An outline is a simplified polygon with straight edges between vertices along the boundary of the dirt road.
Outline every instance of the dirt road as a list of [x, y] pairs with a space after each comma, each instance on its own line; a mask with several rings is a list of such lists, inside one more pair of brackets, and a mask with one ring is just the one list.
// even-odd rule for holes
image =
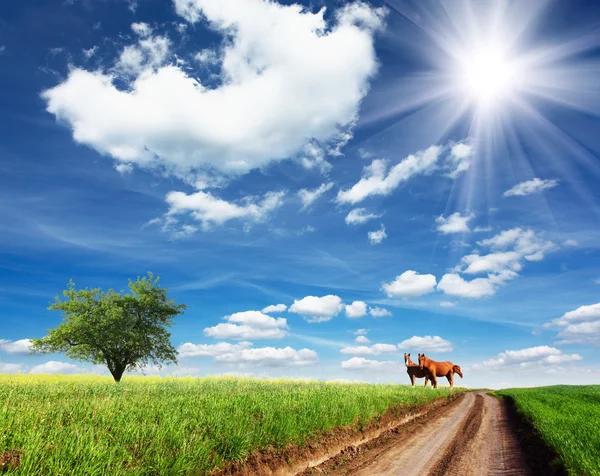
[[393, 430], [369, 443], [353, 454], [347, 452], [310, 470], [310, 474], [349, 474], [359, 476], [388, 475], [417, 476], [428, 475], [432, 476], [453, 475], [467, 476], [500, 475], [531, 476], [525, 458], [509, 424], [507, 410], [501, 401], [482, 392], [467, 393], [457, 404], [440, 410], [434, 415], [428, 415], [424, 421]]

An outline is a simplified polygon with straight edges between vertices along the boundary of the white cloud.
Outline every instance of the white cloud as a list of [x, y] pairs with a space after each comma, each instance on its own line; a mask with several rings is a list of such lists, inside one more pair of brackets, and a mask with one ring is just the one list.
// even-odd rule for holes
[[557, 337], [561, 340], [556, 344], [590, 344], [600, 346], [600, 303], [590, 305], [585, 305], [566, 313], [562, 316], [543, 325], [544, 328], [556, 326], [557, 327], [563, 327]]
[[6, 46], [4, 45], [0, 45], [0, 54], [4, 53], [5, 49], [6, 51]]
[[252, 343], [243, 341], [236, 344], [234, 344], [223, 342], [209, 345], [205, 344], [199, 344], [185, 343], [181, 345], [177, 349], [181, 358], [192, 357], [215, 357], [221, 355], [235, 353], [239, 352], [244, 349], [252, 348]]
[[383, 371], [394, 370], [399, 368], [399, 363], [392, 361], [379, 361], [366, 359], [363, 357], [354, 357], [341, 363], [341, 367], [346, 370], [360, 370], [379, 371]]
[[458, 211], [446, 218], [442, 216], [436, 217], [437, 230], [443, 234], [462, 233], [469, 232], [468, 222], [474, 218], [473, 214], [463, 216]]
[[449, 156], [446, 161], [451, 171], [447, 174], [452, 178], [456, 178], [461, 173], [469, 169], [473, 160], [475, 149], [473, 145], [469, 143], [464, 142], [455, 144], [451, 147]]
[[367, 313], [367, 306], [365, 302], [361, 301], [355, 301], [350, 305], [346, 305], [345, 308], [346, 316], [350, 318], [359, 318], [365, 316]]
[[149, 36], [152, 32], [152, 28], [146, 23], [142, 22], [136, 22], [138, 23], [134, 23], [130, 26], [135, 34], [141, 37], [145, 37]]
[[328, 183], [324, 183], [314, 190], [302, 189], [298, 192], [298, 195], [301, 200], [303, 205], [302, 210], [309, 208], [316, 200], [333, 187], [333, 181]]
[[276, 305], [271, 305], [264, 308], [261, 312], [266, 314], [273, 313], [279, 313], [283, 312], [287, 310], [287, 306], [284, 304], [278, 304]]
[[212, 327], [204, 328], [204, 334], [208, 336], [220, 339], [250, 340], [257, 339], [279, 339], [288, 335], [288, 327], [286, 318], [274, 318], [258, 311], [247, 311], [235, 313], [224, 318], [229, 323], [222, 323]]
[[[24, 368], [23, 364], [19, 363], [6, 363], [0, 362], [0, 374], [2, 373], [6, 374], [13, 373], [18, 373], [23, 372]], [[2, 49], [0, 49], [0, 54], [2, 51]]]
[[600, 284], [600, 278], [596, 279], [594, 279], [594, 283], [596, 284]]
[[508, 367], [517, 367], [524, 368], [529, 367], [554, 365], [578, 361], [583, 359], [579, 354], [565, 354], [561, 351], [553, 347], [545, 346], [538, 346], [519, 350], [508, 350], [501, 353], [495, 358], [485, 361], [481, 364], [473, 365], [473, 369], [477, 370], [494, 369], [500, 369]]
[[447, 301], [444, 301], [440, 302], [440, 307], [452, 307], [456, 306], [456, 303], [454, 302]]
[[340, 349], [341, 354], [358, 355], [378, 355], [386, 353], [394, 353], [398, 351], [398, 349], [395, 345], [389, 344], [375, 344], [371, 346], [363, 346], [347, 347]]
[[401, 350], [407, 349], [408, 350], [418, 350], [421, 352], [450, 352], [454, 349], [452, 343], [438, 336], [414, 336], [398, 344], [398, 348]]
[[64, 82], [44, 93], [48, 111], [72, 127], [74, 139], [116, 159], [151, 167], [160, 164], [171, 170], [213, 169], [226, 174], [243, 173], [295, 155], [311, 139], [326, 144], [336, 144], [349, 133], [347, 129], [355, 122], [360, 104], [378, 67], [374, 47], [374, 33], [383, 26], [384, 10], [371, 8], [363, 4], [348, 5], [338, 10], [334, 22], [325, 22], [324, 10], [314, 13], [297, 5], [282, 5], [275, 2], [252, 0], [175, 0], [175, 12], [193, 24], [203, 19], [213, 31], [223, 36], [220, 85], [209, 88], [177, 66], [163, 65], [158, 59], [161, 49], [148, 43], [159, 40], [150, 36], [125, 49], [118, 63], [138, 75], [128, 88], [117, 88], [117, 75], [109, 71], [88, 71], [75, 67]]
[[557, 336], [560, 340], [556, 343], [560, 345], [565, 344], [591, 344], [596, 346], [600, 346], [600, 319], [592, 322], [583, 322], [576, 324], [570, 324], [563, 329]]
[[437, 287], [439, 290], [450, 296], [468, 298], [479, 298], [494, 295], [496, 290], [493, 284], [486, 278], [477, 278], [470, 281], [465, 281], [462, 277], [457, 274], [452, 273], [450, 274], [445, 274], [440, 281]]
[[369, 314], [373, 317], [377, 318], [378, 317], [382, 317], [391, 316], [391, 312], [388, 310], [384, 308], [376, 307], [370, 307], [369, 310]]
[[29, 373], [34, 374], [65, 374], [82, 373], [83, 369], [78, 366], [73, 364], [55, 361], [48, 361], [46, 363], [32, 367]]
[[482, 232], [488, 232], [493, 230], [494, 229], [490, 226], [484, 226], [486, 227], [481, 226], [477, 226], [473, 231], [477, 233]]
[[588, 322], [598, 320], [600, 320], [600, 302], [595, 304], [581, 306], [575, 310], [566, 312], [564, 315], [545, 324], [544, 327], [555, 326], [566, 326], [573, 323], [582, 322]]
[[[144, 73], [148, 75], [152, 74], [154, 69], [159, 68], [166, 62], [171, 44], [170, 40], [166, 37], [160, 36], [155, 37], [147, 36], [140, 39], [137, 45], [129, 45], [124, 48], [115, 67], [115, 70], [126, 75], [138, 76]], [[115, 100], [119, 94], [128, 94], [128, 93], [115, 90], [111, 83], [114, 78], [110, 76], [103, 76], [100, 72], [90, 73], [84, 70], [74, 69], [64, 85], [68, 84], [72, 76], [75, 72], [91, 75], [90, 80], [102, 78], [105, 84], [96, 84], [98, 92], [102, 92], [105, 98]], [[78, 125], [69, 120], [74, 127], [74, 139], [78, 140], [76, 134]], [[55, 88], [44, 93], [44, 97], [49, 100], [51, 92], [57, 89]], [[127, 103], [118, 104], [116, 100], [114, 106], [127, 107]], [[99, 150], [102, 154], [108, 152]], [[77, 94], [77, 90], [71, 92]], [[54, 112], [48, 109], [52, 114]], [[85, 110], [80, 112], [86, 113]], [[57, 88], [61, 88], [60, 84]]]
[[566, 239], [562, 244], [567, 247], [577, 247], [579, 246], [579, 242], [577, 240], [571, 239]]
[[241, 342], [237, 344], [233, 344], [223, 342], [212, 345], [186, 343], [178, 347], [178, 351], [181, 357], [211, 357], [217, 362], [232, 364], [272, 367], [300, 366], [312, 364], [317, 361], [317, 355], [314, 351], [307, 349], [296, 350], [290, 347], [280, 348], [267, 347], [263, 348], [252, 348], [251, 342]]
[[222, 59], [217, 51], [210, 49], [203, 49], [194, 56], [195, 60], [202, 64], [208, 65], [212, 65], [220, 63]]
[[356, 343], [363, 344], [370, 344], [371, 342], [367, 337], [363, 335], [360, 335], [355, 339]]
[[116, 163], [114, 164], [114, 168], [122, 175], [126, 175], [132, 172], [133, 170], [133, 165], [129, 163], [123, 163], [125, 162], [121, 163]]
[[376, 231], [372, 231], [368, 232], [368, 238], [371, 244], [380, 244], [387, 236], [384, 225], [382, 223], [380, 229]]
[[504, 197], [519, 196], [523, 196], [541, 192], [544, 190], [552, 188], [558, 186], [558, 180], [552, 179], [543, 180], [538, 178], [527, 181], [522, 182], [503, 193]]
[[289, 308], [288, 312], [299, 314], [306, 318], [308, 322], [324, 322], [330, 320], [341, 312], [343, 308], [342, 301], [340, 297], [333, 295], [322, 296], [324, 297], [307, 296], [300, 300], [294, 300], [293, 305]]
[[370, 213], [364, 208], [358, 208], [351, 210], [348, 214], [345, 219], [346, 224], [351, 225], [362, 224], [367, 222], [367, 221], [381, 217], [382, 216]]
[[416, 297], [433, 292], [436, 285], [436, 276], [429, 274], [422, 275], [412, 270], [409, 270], [396, 277], [395, 281], [388, 283], [384, 283], [382, 286], [383, 291], [390, 297], [400, 297], [405, 298]]
[[98, 50], [98, 46], [94, 46], [88, 49], [83, 49], [82, 51], [86, 59], [88, 59], [88, 60], [95, 55]]
[[275, 348], [271, 347], [244, 349], [238, 352], [218, 355], [215, 360], [221, 362], [232, 364], [259, 366], [268, 367], [283, 367], [312, 365], [317, 362], [318, 358], [315, 351], [307, 349], [296, 350], [288, 346], [284, 348]]
[[354, 204], [374, 195], [388, 195], [402, 183], [417, 175], [431, 173], [434, 169], [437, 161], [444, 148], [434, 145], [425, 150], [410, 155], [388, 170], [388, 166], [387, 161], [380, 159], [373, 160], [371, 164], [364, 168], [362, 179], [348, 190], [340, 190], [337, 197], [338, 203], [347, 203]]
[[207, 192], [199, 191], [189, 195], [182, 192], [169, 192], [166, 197], [166, 202], [171, 206], [167, 216], [172, 218], [179, 214], [189, 212], [193, 218], [200, 222], [203, 230], [208, 230], [214, 225], [221, 225], [230, 220], [239, 219], [249, 222], [260, 222], [265, 220], [271, 212], [282, 206], [285, 192], [269, 192], [259, 201], [250, 197], [246, 198], [243, 203], [237, 204], [220, 199]]
[[366, 335], [368, 333], [368, 329], [359, 329], [354, 332], [354, 335]]
[[[514, 228], [509, 230], [505, 230], [491, 238], [478, 242], [479, 247], [490, 248], [492, 252], [483, 255], [478, 251], [465, 256], [461, 260], [460, 264], [453, 270], [454, 272], [443, 276], [438, 285], [438, 289], [448, 295], [456, 297], [477, 298], [494, 295], [498, 287], [513, 279], [517, 278], [523, 267], [524, 261], [541, 261], [547, 253], [557, 250], [557, 246], [552, 242], [543, 240], [541, 236], [529, 229]], [[459, 275], [458, 272], [473, 275], [486, 273], [487, 277], [481, 277], [468, 281]]]
[[11, 354], [30, 354], [30, 350], [31, 342], [29, 339], [23, 339], [15, 341], [0, 339], [0, 351], [2, 351]]

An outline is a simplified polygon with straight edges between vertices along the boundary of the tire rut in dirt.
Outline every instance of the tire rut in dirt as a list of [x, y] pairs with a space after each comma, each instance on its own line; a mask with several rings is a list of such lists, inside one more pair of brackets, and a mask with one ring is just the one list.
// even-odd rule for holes
[[472, 407], [456, 435], [443, 455], [435, 464], [429, 472], [429, 476], [444, 476], [456, 474], [453, 468], [455, 464], [468, 450], [471, 443], [475, 438], [481, 426], [484, 409], [484, 397], [478, 394]]

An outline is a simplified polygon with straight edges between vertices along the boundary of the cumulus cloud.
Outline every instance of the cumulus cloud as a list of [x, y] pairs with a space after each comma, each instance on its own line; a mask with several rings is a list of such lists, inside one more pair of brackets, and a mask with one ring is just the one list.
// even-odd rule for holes
[[309, 208], [316, 200], [333, 187], [333, 181], [328, 183], [324, 183], [314, 190], [302, 189], [298, 192], [298, 195], [301, 200], [303, 205], [302, 210]]
[[370, 220], [375, 219], [382, 216], [370, 213], [364, 208], [357, 208], [352, 210], [348, 214], [345, 219], [346, 224], [350, 225], [354, 225], [366, 223]]
[[68, 363], [56, 361], [49, 361], [43, 364], [37, 365], [32, 367], [29, 373], [34, 374], [65, 374], [82, 373], [83, 369], [76, 365]]
[[317, 361], [317, 355], [314, 351], [307, 349], [296, 350], [290, 347], [280, 348], [267, 347], [263, 348], [252, 348], [252, 343], [248, 342], [241, 342], [237, 344], [233, 344], [222, 342], [212, 345], [185, 343], [177, 349], [182, 358], [189, 357], [212, 357], [215, 362], [220, 362], [232, 364], [273, 367], [300, 366], [310, 364]]
[[440, 146], [434, 145], [425, 150], [417, 152], [408, 156], [399, 163], [388, 170], [388, 161], [381, 159], [375, 159], [369, 166], [365, 167], [361, 180], [349, 189], [345, 190], [340, 190], [337, 197], [338, 203], [344, 203], [355, 204], [365, 199], [370, 196], [379, 195], [388, 195], [402, 183], [417, 175], [426, 174], [432, 172], [443, 149]]
[[453, 350], [453, 346], [451, 342], [444, 339], [439, 336], [414, 336], [398, 344], [398, 348], [401, 350], [418, 350], [423, 353], [428, 352], [450, 352]]
[[548, 366], [578, 361], [583, 359], [579, 354], [566, 354], [556, 348], [547, 346], [539, 346], [518, 350], [508, 350], [501, 353], [495, 358], [485, 361], [481, 364], [477, 364], [473, 365], [473, 369], [477, 370], [511, 368], [523, 368], [541, 366]]
[[454, 302], [447, 301], [444, 301], [440, 302], [440, 307], [452, 307], [456, 306], [456, 303]]
[[577, 240], [571, 239], [567, 239], [561, 244], [566, 247], [577, 247], [579, 246], [579, 242]]
[[384, 283], [382, 286], [383, 291], [390, 297], [398, 297], [407, 298], [416, 297], [430, 293], [434, 291], [436, 284], [436, 276], [429, 274], [422, 275], [412, 270], [409, 270], [398, 276], [397, 276], [395, 280], [389, 283]]
[[367, 337], [363, 335], [360, 335], [355, 339], [356, 343], [363, 344], [370, 344], [371, 342]]
[[11, 354], [30, 354], [30, 350], [31, 342], [29, 339], [23, 339], [15, 341], [0, 339], [0, 351], [2, 351]]
[[210, 230], [213, 225], [221, 225], [231, 220], [237, 219], [252, 223], [257, 223], [266, 220], [270, 213], [283, 205], [283, 198], [286, 192], [269, 192], [260, 200], [249, 197], [238, 204], [219, 199], [208, 192], [199, 191], [190, 195], [183, 192], [169, 192], [165, 198], [170, 207], [167, 218], [174, 219], [179, 215], [189, 213], [191, 217], [200, 222], [203, 230]]
[[437, 230], [442, 233], [445, 234], [462, 233], [469, 232], [468, 222], [474, 218], [474, 214], [465, 215], [461, 215], [458, 211], [446, 218], [442, 216], [436, 217]]
[[494, 295], [496, 291], [495, 287], [489, 279], [485, 278], [477, 278], [470, 281], [465, 281], [460, 275], [453, 273], [443, 275], [437, 287], [437, 288], [448, 296], [468, 298], [479, 298]]
[[557, 337], [560, 339], [556, 344], [588, 344], [600, 346], [600, 303], [585, 305], [566, 313], [562, 316], [543, 325], [544, 328], [554, 327], [558, 327], [562, 328]]
[[350, 305], [346, 305], [345, 308], [346, 316], [350, 318], [359, 318], [365, 316], [367, 313], [367, 304], [362, 301], [355, 301]]
[[330, 320], [341, 312], [343, 308], [342, 301], [340, 297], [333, 295], [322, 296], [324, 297], [307, 296], [300, 300], [294, 300], [294, 302], [287, 312], [289, 312], [298, 314], [304, 317], [307, 321], [312, 323], [321, 322], [325, 322]]
[[252, 347], [252, 343], [243, 341], [236, 344], [222, 342], [215, 344], [199, 344], [185, 343], [181, 345], [177, 349], [181, 358], [192, 357], [214, 357], [225, 354], [235, 353]]
[[136, 22], [138, 23], [134, 23], [130, 26], [135, 34], [141, 37], [145, 37], [149, 36], [152, 32], [152, 28], [146, 23], [142, 22]]
[[398, 349], [395, 345], [389, 344], [375, 344], [371, 346], [363, 346], [347, 347], [340, 349], [341, 354], [358, 355], [378, 355], [386, 353], [394, 353], [398, 351]]
[[270, 347], [243, 349], [238, 352], [219, 355], [214, 359], [217, 361], [232, 364], [267, 367], [291, 367], [312, 365], [318, 361], [317, 353], [313, 350], [307, 349], [296, 350], [288, 346], [284, 348], [276, 348]]
[[466, 142], [464, 143], [458, 143], [451, 146], [449, 155], [446, 161], [450, 169], [447, 175], [454, 179], [461, 173], [469, 169], [471, 165], [475, 152], [475, 147], [471, 144]]
[[391, 312], [388, 310], [384, 308], [376, 307], [370, 307], [369, 310], [369, 314], [373, 317], [377, 318], [378, 317], [382, 317], [391, 316]]
[[363, 357], [355, 357], [342, 362], [341, 365], [342, 369], [349, 370], [356, 370], [383, 371], [394, 370], [400, 368], [399, 363], [392, 361], [379, 361], [367, 359]]
[[[15, 373], [19, 373], [23, 372], [24, 368], [23, 364], [17, 363], [6, 363], [0, 362], [0, 373], [6, 373], [4, 374]], [[0, 47], [0, 52], [1, 54], [2, 50]]]
[[111, 70], [96, 72], [74, 67], [65, 81], [43, 93], [49, 112], [72, 128], [74, 139], [118, 160], [150, 167], [160, 164], [169, 170], [213, 169], [226, 174], [243, 173], [295, 155], [310, 140], [334, 146], [346, 137], [357, 116], [359, 106], [378, 67], [374, 47], [374, 33], [383, 26], [384, 10], [369, 7], [362, 3], [348, 5], [338, 10], [333, 21], [326, 22], [323, 10], [313, 13], [298, 5], [285, 5], [264, 0], [175, 0], [175, 12], [189, 22], [196, 23], [202, 18], [214, 32], [222, 35], [220, 84], [211, 88], [178, 66], [168, 63], [168, 39], [150, 35], [139, 39], [138, 44], [127, 46], [118, 60], [118, 68], [136, 76], [126, 89], [117, 87], [117, 74]]
[[258, 311], [247, 311], [235, 313], [224, 318], [229, 323], [221, 323], [213, 327], [204, 328], [204, 334], [210, 337], [221, 339], [248, 340], [261, 339], [279, 339], [288, 335], [288, 327], [286, 318], [274, 318]]
[[354, 332], [354, 335], [366, 335], [368, 333], [368, 329], [359, 329]]
[[[356, 204], [371, 196], [388, 195], [403, 183], [416, 176], [430, 174], [437, 170], [446, 171], [449, 176], [454, 177], [469, 168], [474, 152], [473, 147], [467, 143], [461, 143], [448, 146], [433, 145], [426, 149], [417, 152], [408, 156], [395, 165], [389, 168], [389, 161], [382, 159], [376, 159], [368, 166], [363, 169], [362, 178], [349, 189], [338, 191], [337, 202], [344, 204]], [[441, 160], [445, 153], [445, 160]]]
[[287, 310], [287, 306], [284, 304], [278, 304], [276, 305], [271, 305], [264, 308], [261, 312], [265, 314], [275, 313], [279, 313], [283, 312]]
[[381, 227], [379, 230], [373, 231], [368, 232], [368, 238], [370, 243], [374, 245], [375, 244], [380, 244], [387, 236], [384, 225], [382, 224], [381, 223]]
[[510, 189], [503, 193], [504, 197], [519, 196], [523, 196], [541, 192], [544, 190], [556, 187], [558, 184], [558, 180], [553, 179], [549, 179], [543, 180], [538, 178], [534, 178], [534, 179], [527, 181], [522, 182], [514, 186]]
[[[450, 273], [443, 276], [438, 285], [439, 290], [450, 296], [469, 298], [479, 298], [494, 295], [498, 287], [513, 279], [517, 278], [526, 261], [541, 261], [547, 253], [554, 251], [559, 248], [552, 242], [545, 240], [531, 229], [514, 228], [502, 232], [488, 239], [479, 241], [478, 245], [483, 248], [489, 248], [490, 252], [486, 254], [476, 251], [463, 257], [457, 267]], [[487, 277], [481, 277], [466, 281], [459, 273], [474, 275], [487, 273]]]

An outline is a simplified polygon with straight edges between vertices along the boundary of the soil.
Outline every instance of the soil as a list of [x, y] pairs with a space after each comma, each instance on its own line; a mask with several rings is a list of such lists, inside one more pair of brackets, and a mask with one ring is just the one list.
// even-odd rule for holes
[[527, 459], [521, 448], [504, 402], [483, 392], [474, 392], [465, 395], [460, 402], [439, 412], [428, 413], [420, 422], [415, 421], [377, 440], [372, 441], [364, 448], [357, 449], [355, 457], [342, 460], [339, 456], [317, 467], [307, 470], [303, 474], [353, 475], [368, 476], [375, 475], [398, 475], [409, 476], [426, 475], [435, 476], [458, 475], [472, 476], [497, 475], [531, 476], [535, 474], [531, 470]]

